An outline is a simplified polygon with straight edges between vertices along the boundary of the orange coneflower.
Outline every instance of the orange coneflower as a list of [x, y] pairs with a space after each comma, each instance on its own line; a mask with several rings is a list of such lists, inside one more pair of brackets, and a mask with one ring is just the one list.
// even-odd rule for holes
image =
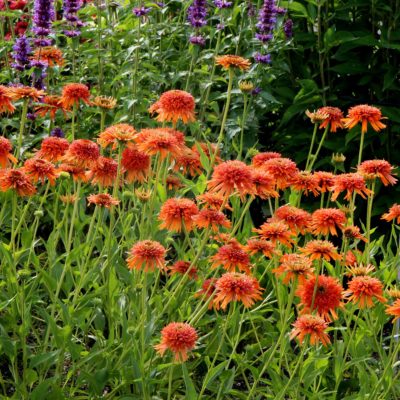
[[317, 277], [313, 276], [307, 280], [304, 280], [299, 286], [296, 292], [296, 294], [300, 299], [301, 314], [308, 314], [315, 310], [323, 318], [328, 321], [331, 321], [331, 315], [334, 320], [338, 318], [336, 311], [337, 308], [342, 308], [343, 289], [338, 280], [329, 276], [321, 275]]
[[397, 180], [392, 174], [392, 171], [394, 168], [390, 163], [385, 160], [368, 160], [361, 163], [358, 167], [358, 173], [368, 180], [374, 179], [376, 178], [380, 179], [385, 186], [392, 185], [396, 184]]
[[303, 343], [306, 335], [309, 335], [311, 345], [316, 345], [320, 342], [325, 346], [331, 343], [329, 336], [326, 332], [326, 330], [328, 327], [328, 323], [323, 319], [317, 316], [313, 315], [301, 315], [293, 324], [294, 328], [289, 336], [291, 340], [297, 337], [301, 345]]
[[145, 241], [140, 241], [133, 245], [130, 251], [130, 255], [127, 259], [128, 269], [134, 269], [139, 270], [143, 268], [144, 272], [150, 271], [154, 271], [155, 268], [159, 268], [161, 270], [165, 270], [165, 260], [166, 250], [159, 242], [150, 240], [143, 240]]
[[69, 143], [66, 139], [57, 137], [49, 137], [42, 140], [40, 149], [37, 153], [36, 156], [51, 162], [56, 162], [62, 159], [69, 147]]
[[298, 230], [301, 234], [305, 234], [308, 229], [311, 222], [311, 214], [304, 210], [290, 205], [289, 204], [280, 207], [276, 210], [274, 214], [274, 218], [285, 222], [292, 230]]
[[262, 238], [270, 240], [274, 244], [278, 242], [290, 248], [294, 242], [293, 238], [294, 234], [288, 225], [282, 221], [268, 221], [263, 224], [258, 229], [254, 228], [253, 231], [258, 233]]
[[189, 173], [192, 177], [202, 174], [202, 166], [200, 160], [200, 156], [196, 153], [190, 149], [184, 148], [181, 154], [177, 155], [175, 158], [176, 163], [174, 169], [176, 171], [181, 172], [184, 174]]
[[102, 186], [107, 187], [113, 186], [117, 178], [118, 166], [117, 162], [111, 158], [100, 156], [92, 167], [88, 173], [88, 179], [91, 180], [93, 184], [98, 184]]
[[328, 114], [322, 112], [321, 109], [311, 112], [307, 109], [305, 112], [306, 116], [310, 119], [310, 121], [314, 124], [322, 123], [324, 120], [328, 118]]
[[150, 169], [151, 163], [150, 156], [145, 153], [138, 150], [133, 144], [129, 144], [122, 152], [121, 164], [124, 172], [126, 172], [126, 180], [130, 183], [138, 181], [139, 182], [144, 182], [148, 176]]
[[185, 142], [185, 137], [184, 133], [180, 131], [173, 128], [167, 127], [165, 127], [161, 129], [170, 134], [176, 140], [177, 144], [183, 148], [184, 148]]
[[78, 200], [78, 198], [76, 194], [70, 194], [66, 195], [60, 195], [59, 197], [61, 201], [65, 204], [71, 204], [76, 203], [74, 202]]
[[32, 58], [33, 60], [42, 61], [43, 61], [49, 65], [47, 66], [53, 67], [56, 65], [62, 67], [64, 64], [63, 54], [61, 50], [55, 47], [51, 46], [45, 46], [47, 47], [43, 47], [36, 49]]
[[310, 226], [311, 230], [314, 235], [326, 235], [330, 234], [336, 236], [337, 234], [337, 228], [342, 230], [347, 220], [346, 216], [344, 212], [338, 209], [333, 208], [329, 208], [323, 209], [318, 209], [312, 213], [312, 218], [311, 224]]
[[203, 228], [211, 228], [213, 232], [217, 232], [221, 227], [229, 228], [231, 227], [231, 223], [224, 214], [220, 211], [215, 210], [206, 208], [201, 210], [198, 214], [193, 216], [192, 219], [196, 227], [200, 229]]
[[[197, 291], [194, 295], [194, 297], [199, 298], [204, 298], [206, 301], [210, 299], [210, 297], [214, 297], [214, 295], [216, 290], [216, 286], [217, 278], [210, 278], [205, 280], [202, 284], [201, 289]], [[212, 309], [213, 305], [211, 300], [208, 306], [208, 309]]]
[[393, 220], [396, 220], [396, 224], [400, 224], [400, 205], [396, 204], [394, 204], [389, 208], [388, 213], [383, 214], [380, 218], [389, 222]]
[[351, 277], [362, 276], [366, 276], [373, 272], [375, 268], [374, 266], [370, 264], [366, 265], [356, 263], [354, 265], [347, 267], [347, 271], [346, 271], [345, 275]]
[[335, 175], [332, 173], [324, 171], [318, 171], [314, 172], [314, 174], [315, 179], [316, 178], [318, 189], [321, 193], [329, 192], [329, 188], [333, 186], [334, 182]]
[[82, 101], [90, 106], [90, 93], [89, 89], [86, 85], [78, 83], [72, 83], [64, 86], [62, 91], [61, 102], [66, 109], [71, 109], [74, 105], [78, 106], [80, 101]]
[[358, 266], [358, 262], [357, 255], [359, 259], [362, 255], [361, 251], [357, 250], [353, 251], [352, 250], [348, 250], [345, 254], [344, 257], [343, 264], [348, 267]]
[[287, 284], [292, 281], [292, 282], [298, 280], [301, 284], [305, 280], [312, 277], [314, 269], [312, 266], [312, 261], [307, 257], [303, 255], [293, 253], [283, 255], [280, 259], [280, 264], [278, 268], [271, 270], [278, 276], [285, 275], [283, 279], [283, 283]]
[[161, 340], [160, 344], [154, 346], [160, 356], [163, 356], [166, 351], [169, 350], [174, 354], [174, 360], [180, 363], [185, 362], [188, 358], [188, 351], [194, 350], [198, 336], [196, 330], [191, 325], [186, 323], [172, 322], [163, 328], [161, 332]]
[[400, 318], [400, 299], [397, 299], [391, 306], [387, 306], [386, 309], [386, 314], [394, 316], [394, 318], [392, 321], [393, 323]]
[[327, 116], [321, 123], [319, 127], [320, 127], [320, 129], [326, 128], [329, 124], [329, 128], [330, 132], [336, 132], [338, 127], [339, 128], [343, 128], [344, 127], [343, 120], [343, 112], [339, 109], [340, 108], [327, 106], [328, 107], [322, 107], [317, 111]]
[[24, 99], [30, 99], [35, 102], [38, 102], [40, 98], [44, 96], [45, 94], [44, 90], [39, 90], [35, 88], [27, 86], [15, 86], [9, 88], [9, 94], [12, 100], [19, 101], [17, 100]]
[[180, 232], [183, 226], [187, 232], [192, 231], [194, 223], [192, 217], [198, 213], [199, 211], [196, 205], [192, 200], [185, 198], [170, 198], [162, 205], [158, 219], [163, 222], [160, 225], [160, 229], [166, 229], [171, 231]]
[[366, 105], [357, 105], [349, 109], [347, 117], [343, 119], [344, 125], [346, 128], [351, 129], [356, 125], [361, 122], [362, 126], [361, 132], [363, 133], [367, 132], [367, 127], [369, 123], [373, 129], [377, 132], [386, 127], [381, 121], [383, 119], [381, 111], [377, 108], [372, 106]]
[[311, 260], [318, 259], [324, 259], [328, 261], [333, 260], [340, 260], [341, 256], [337, 253], [337, 249], [330, 241], [322, 240], [313, 240], [306, 243], [305, 248], [300, 248], [299, 250], [306, 255], [310, 257]]
[[63, 160], [72, 165], [84, 168], [89, 168], [93, 166], [97, 161], [100, 155], [99, 149], [96, 143], [86, 139], [79, 139], [73, 141], [70, 145], [63, 159]]
[[252, 179], [255, 189], [255, 195], [262, 199], [275, 198], [279, 197], [279, 193], [275, 191], [275, 179], [267, 172], [257, 169], [252, 169]]
[[179, 155], [182, 149], [182, 145], [179, 142], [178, 138], [166, 129], [162, 128], [157, 128], [155, 129], [142, 129], [140, 133], [136, 135], [135, 140], [137, 143], [137, 147], [140, 151], [144, 152], [149, 155], [156, 155], [158, 152], [163, 160], [165, 158], [170, 154], [174, 157]]
[[253, 255], [258, 253], [262, 253], [264, 256], [268, 258], [272, 258], [275, 253], [276, 249], [275, 248], [275, 244], [270, 241], [263, 239], [255, 238], [252, 238], [248, 239], [247, 244], [242, 248], [246, 251], [251, 255]]
[[122, 123], [120, 124], [116, 124], [109, 127], [99, 134], [99, 138], [96, 140], [101, 147], [105, 148], [108, 146], [112, 146], [112, 149], [115, 150], [120, 142], [128, 142], [133, 141], [136, 133], [137, 133], [133, 126], [128, 124]]
[[166, 185], [169, 191], [170, 190], [177, 190], [184, 186], [181, 181], [177, 176], [170, 174], [166, 176]]
[[92, 102], [92, 105], [94, 105], [100, 108], [107, 109], [113, 109], [116, 107], [117, 101], [114, 97], [108, 96], [96, 96]]
[[197, 200], [199, 204], [203, 205], [205, 207], [217, 210], [221, 210], [221, 208], [224, 208], [229, 210], [232, 211], [232, 209], [229, 204], [223, 196], [217, 193], [213, 193], [207, 192], [203, 194], [196, 197]]
[[40, 105], [35, 107], [35, 114], [44, 118], [48, 112], [50, 119], [54, 120], [56, 116], [56, 113], [59, 109], [63, 113], [65, 118], [67, 115], [67, 110], [61, 102], [61, 96], [47, 95], [49, 96], [44, 96], [42, 100]]
[[233, 161], [227, 161], [220, 164], [215, 167], [211, 179], [208, 183], [208, 188], [211, 192], [215, 192], [225, 197], [228, 197], [237, 191], [241, 197], [247, 194], [254, 194], [254, 185], [252, 181], [252, 171], [246, 164], [237, 160]]
[[8, 139], [4, 137], [0, 137], [0, 167], [2, 168], [6, 168], [9, 164], [11, 162], [15, 164], [19, 161], [11, 154], [12, 147], [11, 143]]
[[197, 278], [197, 268], [194, 266], [192, 266], [192, 263], [187, 261], [176, 261], [172, 266], [168, 267], [168, 269], [170, 273], [170, 275], [178, 274], [183, 275], [187, 274], [187, 276], [191, 279], [196, 280]]
[[223, 68], [228, 70], [228, 69], [232, 67], [234, 68], [238, 68], [241, 70], [247, 70], [250, 68], [251, 64], [249, 60], [239, 56], [235, 55], [225, 55], [221, 56], [215, 56], [216, 64], [222, 66]]
[[252, 159], [252, 164], [255, 168], [259, 168], [263, 166], [266, 161], [276, 158], [282, 158], [281, 154], [277, 152], [263, 152], [256, 154]]
[[250, 274], [250, 269], [252, 266], [250, 262], [250, 258], [248, 254], [244, 251], [242, 246], [235, 240], [231, 240], [230, 242], [226, 244], [219, 248], [217, 253], [211, 257], [213, 269], [217, 268], [221, 266], [226, 270], [230, 272], [235, 272], [237, 267], [239, 271], [243, 271], [248, 274]]
[[371, 190], [367, 188], [363, 176], [357, 173], [347, 173], [345, 174], [337, 175], [334, 180], [333, 186], [329, 189], [333, 192], [332, 197], [332, 201], [336, 200], [340, 193], [346, 191], [346, 195], [344, 197], [345, 200], [350, 200], [354, 192], [358, 194], [363, 198], [372, 194]]
[[292, 189], [303, 192], [306, 196], [311, 192], [314, 196], [318, 196], [320, 192], [320, 187], [318, 186], [319, 180], [315, 175], [307, 171], [300, 171], [292, 177], [291, 182]]
[[297, 175], [298, 171], [296, 164], [291, 160], [287, 158], [272, 158], [271, 160], [265, 161], [262, 168], [274, 177], [276, 184], [277, 189], [284, 189], [290, 186], [292, 179]]
[[55, 181], [58, 176], [58, 174], [53, 164], [46, 160], [39, 158], [32, 158], [25, 161], [23, 168], [25, 172], [31, 179], [33, 183], [42, 182], [40, 183], [44, 184], [47, 178], [52, 186], [55, 184]]
[[0, 190], [4, 192], [8, 190], [14, 190], [20, 196], [31, 196], [36, 193], [36, 189], [33, 185], [29, 177], [22, 168], [18, 169], [7, 169], [3, 171], [0, 175]]
[[368, 241], [360, 232], [360, 228], [356, 226], [347, 226], [342, 230], [343, 232], [343, 236], [350, 239], [356, 239], [361, 240], [365, 242], [369, 242]]
[[254, 277], [245, 274], [237, 273], [226, 273], [217, 280], [215, 286], [216, 288], [215, 297], [213, 301], [213, 305], [217, 310], [221, 308], [225, 310], [228, 304], [233, 301], [241, 301], [246, 308], [250, 307], [258, 300], [262, 298], [261, 294], [263, 290], [260, 286], [258, 280]]
[[150, 114], [156, 113], [159, 115], [155, 119], [160, 122], [171, 122], [175, 125], [181, 119], [186, 125], [186, 123], [195, 121], [195, 101], [193, 96], [188, 92], [180, 90], [170, 90], [162, 94], [157, 102], [154, 103], [149, 109]]
[[400, 299], [400, 289], [397, 287], [387, 288], [386, 291], [387, 295], [391, 297], [392, 298], [396, 299]]
[[344, 293], [345, 296], [348, 297], [348, 301], [352, 300], [356, 303], [359, 303], [360, 308], [369, 308], [373, 307], [373, 298], [375, 298], [379, 301], [383, 303], [387, 301], [383, 296], [383, 285], [378, 279], [368, 276], [355, 276], [348, 284], [348, 289]]
[[94, 204], [101, 207], [111, 208], [112, 206], [117, 205], [121, 202], [110, 195], [111, 194], [105, 193], [101, 193], [99, 194], [92, 194], [87, 197], [87, 199], [89, 204]]
[[10, 93], [10, 88], [7, 87], [3, 85], [0, 85], [0, 114], [7, 113], [12, 113], [16, 110], [12, 103], [12, 97]]
[[73, 180], [76, 181], [86, 182], [87, 180], [85, 169], [81, 167], [75, 166], [68, 164], [62, 164], [58, 167], [59, 171], [65, 172], [72, 176]]

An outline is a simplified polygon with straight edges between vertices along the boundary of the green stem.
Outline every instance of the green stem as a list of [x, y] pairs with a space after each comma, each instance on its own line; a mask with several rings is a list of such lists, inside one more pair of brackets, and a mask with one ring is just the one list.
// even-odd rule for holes
[[327, 135], [329, 128], [329, 124], [328, 124], [324, 131], [323, 135], [320, 141], [317, 149], [315, 154], [312, 157], [307, 170], [311, 172], [312, 168], [316, 161], [320, 151]]
[[371, 227], [372, 210], [375, 187], [375, 179], [372, 183], [371, 188], [371, 192], [372, 192], [368, 197], [367, 211], [366, 232], [367, 243], [366, 244], [366, 265], [368, 265], [370, 261], [371, 236], [371, 231], [370, 233]]
[[362, 156], [364, 144], [365, 134], [363, 133], [361, 133], [360, 145], [359, 150], [358, 161], [357, 165], [360, 165], [362, 160]]
[[18, 160], [19, 159], [21, 152], [25, 127], [26, 120], [28, 108], [28, 100], [26, 97], [23, 101], [22, 114], [21, 113], [20, 127], [19, 131], [18, 142], [15, 156]]
[[315, 123], [314, 126], [312, 138], [310, 146], [308, 155], [307, 157], [305, 170], [307, 171], [309, 170], [308, 167], [312, 157], [312, 152], [314, 145], [315, 140], [318, 127], [318, 125], [319, 124]]
[[244, 102], [242, 118], [241, 124], [240, 141], [238, 156], [238, 160], [241, 160], [242, 156], [243, 149], [244, 131], [247, 114], [247, 107], [248, 101], [247, 96], [248, 95], [244, 94]]

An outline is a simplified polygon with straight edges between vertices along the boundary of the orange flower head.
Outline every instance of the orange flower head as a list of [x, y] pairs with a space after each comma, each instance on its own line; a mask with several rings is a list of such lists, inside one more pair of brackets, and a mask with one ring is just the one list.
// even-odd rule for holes
[[307, 171], [300, 171], [292, 177], [291, 185], [294, 190], [300, 191], [307, 196], [311, 192], [314, 196], [319, 196], [320, 188], [318, 185], [319, 181], [317, 177], [313, 174]]
[[331, 316], [334, 320], [338, 318], [336, 311], [337, 308], [342, 308], [343, 289], [337, 279], [323, 275], [318, 276], [318, 278], [314, 276], [302, 282], [299, 286], [295, 294], [300, 297], [300, 306], [302, 307], [301, 314], [309, 314], [313, 311], [316, 310], [318, 314], [327, 321], [331, 321]]
[[62, 172], [65, 172], [72, 176], [73, 180], [76, 181], [87, 182], [87, 177], [84, 168], [68, 164], [61, 164], [58, 169]]
[[203, 205], [205, 207], [217, 210], [221, 210], [223, 208], [227, 209], [231, 211], [233, 210], [230, 206], [229, 204], [223, 196], [217, 193], [216, 193], [207, 192], [203, 194], [196, 197], [197, 200], [199, 204]]
[[166, 176], [166, 185], [169, 191], [170, 190], [177, 190], [184, 186], [181, 181], [177, 176], [170, 174]]
[[393, 220], [396, 220], [396, 224], [400, 224], [400, 205], [396, 204], [394, 204], [391, 208], [390, 206], [388, 213], [383, 214], [380, 218], [389, 222]]
[[397, 299], [391, 306], [387, 306], [385, 313], [392, 316], [394, 316], [393, 323], [399, 319], [400, 317], [400, 299]]
[[119, 124], [116, 124], [109, 127], [99, 134], [99, 138], [97, 140], [98, 144], [103, 148], [110, 146], [112, 146], [112, 149], [115, 150], [120, 142], [128, 142], [133, 141], [134, 137], [137, 132], [131, 125], [123, 123]]
[[258, 253], [262, 253], [265, 257], [270, 258], [272, 258], [275, 253], [275, 244], [270, 241], [264, 239], [254, 238], [250, 238], [247, 242], [246, 246], [244, 246], [244, 250], [248, 252], [250, 255], [254, 255]]
[[317, 185], [320, 192], [324, 193], [329, 191], [329, 188], [333, 186], [334, 182], [335, 175], [332, 173], [324, 171], [317, 171], [313, 174], [317, 181]]
[[174, 354], [174, 360], [179, 363], [185, 362], [188, 358], [188, 351], [194, 350], [198, 336], [196, 330], [191, 325], [186, 323], [172, 322], [163, 328], [161, 332], [161, 340], [160, 344], [154, 346], [155, 349], [160, 356], [163, 356], [168, 349]]
[[237, 191], [242, 199], [245, 194], [254, 194], [254, 185], [252, 179], [252, 171], [245, 163], [236, 160], [234, 161], [227, 161], [220, 164], [215, 167], [211, 179], [208, 183], [208, 189], [212, 192], [218, 193], [225, 197], [228, 197]]
[[328, 118], [328, 114], [322, 112], [320, 108], [316, 111], [311, 112], [307, 109], [305, 112], [306, 116], [310, 119], [310, 121], [314, 124], [322, 123], [324, 120]]
[[193, 216], [192, 219], [196, 227], [200, 229], [204, 229], [211, 228], [212, 231], [216, 232], [222, 227], [229, 228], [231, 227], [231, 223], [227, 218], [221, 211], [206, 208], [201, 210], [198, 214]]
[[[212, 296], [213, 298], [216, 291], [216, 286], [217, 278], [210, 278], [205, 280], [202, 284], [201, 289], [197, 291], [194, 295], [194, 297], [199, 298], [203, 298], [206, 300], [210, 299]], [[209, 304], [208, 308], [210, 309], [213, 307], [212, 300]]]
[[273, 176], [276, 182], [277, 189], [284, 189], [290, 186], [293, 178], [297, 175], [298, 171], [296, 164], [288, 158], [273, 158], [263, 163], [263, 169]]
[[7, 169], [3, 171], [0, 175], [0, 190], [4, 192], [11, 189], [15, 191], [19, 196], [23, 197], [28, 196], [32, 196], [36, 193], [36, 189], [33, 185], [30, 179], [23, 169], [21, 168], [19, 169]]
[[89, 168], [95, 165], [100, 155], [99, 149], [96, 143], [86, 139], [79, 139], [73, 141], [70, 145], [63, 159], [66, 162], [72, 165], [77, 166], [83, 168]]
[[36, 153], [37, 157], [44, 159], [51, 162], [56, 162], [61, 160], [65, 154], [69, 147], [69, 143], [66, 139], [57, 137], [49, 137], [44, 139], [41, 143], [41, 147], [37, 154]]
[[294, 242], [293, 238], [294, 234], [288, 225], [282, 221], [274, 221], [268, 222], [268, 221], [263, 224], [257, 229], [253, 229], [254, 232], [256, 232], [264, 239], [270, 240], [272, 243], [276, 244], [277, 242], [282, 244], [290, 248]]
[[215, 297], [213, 303], [214, 306], [217, 310], [221, 308], [225, 310], [228, 304], [233, 301], [241, 301], [244, 305], [247, 308], [251, 307], [254, 303], [262, 298], [261, 294], [263, 290], [260, 286], [257, 279], [249, 275], [238, 273], [225, 273], [217, 280]]
[[195, 101], [193, 96], [188, 92], [180, 90], [170, 90], [162, 94], [157, 102], [156, 102], [148, 109], [151, 114], [157, 113], [156, 120], [160, 122], [171, 122], [175, 125], [181, 119], [183, 123], [194, 122], [195, 120]]
[[374, 298], [383, 303], [387, 301], [383, 296], [383, 286], [381, 282], [377, 279], [369, 276], [355, 276], [348, 284], [348, 289], [344, 293], [345, 296], [348, 297], [348, 301], [353, 301], [359, 304], [360, 308], [370, 308], [374, 306], [373, 299]]
[[343, 112], [339, 109], [340, 108], [327, 106], [328, 107], [322, 107], [317, 111], [327, 115], [327, 119], [326, 117], [321, 123], [319, 127], [322, 129], [326, 128], [329, 124], [329, 128], [330, 132], [336, 132], [338, 128], [342, 128], [344, 127], [343, 120]]
[[39, 102], [39, 99], [45, 95], [45, 93], [43, 90], [39, 90], [35, 88], [27, 86], [16, 86], [14, 87], [10, 87], [9, 90], [9, 94], [12, 100], [17, 101], [21, 99], [29, 99], [35, 102]]
[[163, 160], [165, 158], [170, 154], [174, 157], [178, 156], [182, 152], [182, 147], [177, 137], [170, 132], [166, 129], [160, 128], [155, 129], [142, 129], [140, 133], [136, 135], [135, 140], [137, 144], [137, 148], [141, 151], [149, 155], [156, 155], [158, 152]]
[[51, 46], [45, 46], [47, 47], [43, 47], [36, 49], [32, 58], [34, 60], [45, 62], [49, 67], [60, 66], [60, 67], [64, 65], [64, 63], [63, 54], [61, 50], [55, 47]]
[[90, 204], [94, 204], [100, 207], [110, 208], [115, 205], [117, 205], [121, 202], [110, 195], [111, 194], [105, 193], [102, 193], [98, 194], [92, 194], [87, 197], [88, 203]]
[[0, 114], [7, 113], [12, 113], [16, 110], [12, 103], [12, 99], [13, 99], [10, 92], [10, 88], [7, 87], [3, 85], [0, 85]]
[[227, 70], [232, 67], [233, 68], [238, 68], [243, 71], [249, 69], [251, 65], [250, 61], [249, 60], [239, 56], [235, 55], [225, 55], [221, 56], [215, 56], [216, 64], [221, 66], [225, 69]]
[[237, 267], [239, 271], [243, 271], [249, 275], [251, 266], [250, 259], [249, 255], [245, 252], [240, 244], [236, 241], [233, 240], [219, 248], [217, 253], [211, 258], [212, 262], [212, 267], [213, 269], [217, 268], [221, 266], [226, 270], [230, 272], [235, 272]]
[[359, 250], [355, 250], [355, 252], [350, 250], [348, 250], [345, 255], [344, 258], [343, 264], [348, 267], [350, 267], [357, 266], [358, 264], [357, 256], [361, 256], [362, 254]]
[[126, 180], [130, 183], [138, 181], [142, 183], [146, 180], [150, 171], [150, 167], [151, 163], [150, 156], [143, 152], [137, 150], [136, 146], [129, 144], [122, 152], [121, 164], [124, 172], [126, 172]]
[[128, 268], [131, 269], [141, 270], [142, 268], [146, 272], [155, 270], [155, 268], [159, 268], [161, 270], [165, 270], [165, 262], [166, 250], [159, 242], [155, 241], [147, 240], [143, 240], [145, 241], [140, 241], [133, 245], [130, 251], [130, 255], [127, 259]]
[[88, 179], [92, 181], [93, 184], [98, 184], [104, 187], [108, 187], [113, 186], [117, 177], [118, 164], [115, 160], [106, 157], [100, 156], [92, 167], [88, 173]]
[[312, 217], [311, 226], [311, 230], [314, 235], [327, 235], [331, 234], [332, 235], [337, 236], [337, 232], [336, 228], [343, 229], [345, 224], [347, 220], [346, 216], [344, 212], [338, 209], [333, 208], [317, 209], [317, 210], [313, 212]]
[[343, 236], [349, 239], [355, 240], [356, 239], [366, 242], [368, 241], [360, 232], [360, 228], [356, 226], [348, 226], [343, 229]]
[[78, 199], [76, 194], [69, 194], [67, 195], [60, 195], [59, 197], [61, 201], [65, 204], [71, 204], [75, 203]]
[[290, 335], [291, 340], [297, 337], [301, 345], [304, 341], [306, 335], [309, 335], [309, 340], [311, 345], [316, 345], [320, 342], [325, 346], [331, 343], [329, 336], [326, 332], [326, 330], [328, 327], [328, 323], [323, 319], [318, 316], [312, 315], [301, 315], [293, 324], [294, 329], [293, 329]]
[[255, 189], [255, 195], [262, 199], [275, 198], [279, 197], [279, 193], [275, 191], [275, 179], [268, 173], [259, 169], [252, 169], [252, 178]]
[[385, 186], [392, 185], [396, 184], [397, 180], [392, 174], [392, 171], [394, 168], [390, 163], [385, 160], [368, 160], [361, 163], [358, 167], [358, 173], [368, 180], [376, 179], [376, 178], [380, 179]]
[[340, 193], [345, 192], [347, 193], [344, 197], [345, 200], [350, 200], [354, 192], [355, 192], [365, 199], [367, 195], [368, 196], [372, 194], [372, 193], [366, 186], [363, 176], [357, 173], [348, 173], [342, 174], [336, 176], [334, 180], [333, 186], [331, 187], [332, 195], [332, 201], [336, 201], [336, 200]]
[[[184, 133], [180, 131], [169, 127], [164, 127], [166, 128], [162, 128], [162, 130], [170, 134], [176, 141], [178, 145], [184, 147], [185, 145], [185, 137]], [[186, 147], [185, 150], [187, 149]]]
[[362, 126], [361, 130], [362, 134], [366, 133], [368, 128], [368, 123], [377, 132], [386, 127], [381, 121], [383, 119], [381, 111], [377, 108], [372, 106], [366, 105], [357, 105], [349, 109], [347, 117], [343, 119], [344, 125], [346, 129], [351, 129], [360, 122]]
[[352, 266], [347, 267], [347, 271], [345, 275], [350, 277], [361, 276], [367, 276], [374, 271], [375, 267], [370, 264], [368, 265], [358, 264], [357, 263]]
[[64, 86], [62, 91], [61, 102], [65, 109], [71, 109], [74, 105], [78, 106], [81, 101], [90, 106], [90, 93], [89, 89], [86, 85], [78, 83], [72, 83]]
[[324, 259], [328, 261], [333, 260], [340, 260], [341, 256], [337, 253], [337, 249], [330, 241], [324, 240], [312, 240], [307, 243], [304, 248], [300, 248], [300, 251], [311, 258], [311, 260], [318, 259]]
[[191, 266], [191, 262], [185, 261], [176, 261], [172, 266], [168, 267], [168, 269], [170, 273], [170, 275], [178, 274], [183, 275], [187, 274], [187, 276], [191, 279], [196, 280], [197, 278], [197, 268], [193, 266]]
[[15, 164], [18, 160], [11, 154], [12, 148], [11, 142], [6, 138], [1, 136], [0, 137], [0, 167], [2, 168], [6, 168], [10, 163], [11, 162]]
[[96, 96], [92, 102], [92, 105], [96, 106], [103, 109], [108, 109], [110, 110], [115, 108], [117, 104], [117, 99], [113, 98], [115, 97], [107, 96]]
[[298, 230], [301, 234], [305, 234], [307, 231], [311, 222], [311, 215], [306, 211], [302, 209], [289, 205], [285, 205], [275, 210], [274, 218], [283, 221], [294, 231]]
[[199, 211], [196, 205], [192, 200], [185, 198], [170, 198], [162, 205], [158, 219], [163, 222], [160, 225], [160, 229], [166, 229], [170, 231], [179, 232], [181, 231], [183, 226], [187, 232], [191, 231], [193, 228], [194, 222], [192, 218], [194, 215], [198, 214]]
[[47, 114], [49, 114], [50, 119], [54, 120], [56, 116], [56, 113], [59, 109], [63, 113], [65, 118], [67, 115], [67, 110], [61, 102], [61, 96], [48, 95], [43, 97], [39, 106], [35, 107], [35, 115], [37, 116], [46, 117]]
[[261, 168], [267, 160], [268, 161], [272, 159], [281, 158], [283, 158], [281, 154], [277, 152], [263, 152], [256, 154], [252, 159], [252, 165], [256, 168]]
[[387, 295], [395, 299], [395, 300], [400, 299], [400, 289], [397, 287], [393, 287], [386, 290]]
[[182, 153], [175, 157], [175, 161], [176, 163], [174, 169], [175, 171], [180, 172], [184, 174], [189, 173], [192, 177], [197, 176], [202, 174], [202, 167], [199, 154], [187, 148], [183, 149]]
[[36, 158], [27, 159], [24, 164], [23, 169], [25, 172], [31, 179], [33, 183], [42, 182], [40, 183], [44, 184], [47, 178], [52, 186], [55, 184], [55, 181], [59, 174], [57, 172], [53, 164], [46, 160], [34, 157]]
[[312, 262], [309, 258], [305, 256], [300, 254], [293, 253], [283, 255], [280, 259], [280, 264], [278, 268], [271, 270], [278, 276], [284, 275], [283, 282], [284, 284], [288, 284], [290, 282], [295, 282], [297, 279], [301, 284], [307, 279], [312, 278], [314, 269], [312, 266]]

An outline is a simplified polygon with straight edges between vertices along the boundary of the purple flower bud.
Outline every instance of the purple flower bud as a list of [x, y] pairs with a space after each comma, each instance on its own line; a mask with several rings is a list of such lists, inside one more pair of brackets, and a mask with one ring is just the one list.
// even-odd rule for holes
[[270, 64], [271, 62], [271, 55], [269, 54], [262, 54], [258, 52], [254, 54], [254, 58], [257, 63], [266, 64]]
[[36, 115], [33, 113], [27, 113], [27, 119], [31, 120], [32, 121], [36, 120]]
[[261, 93], [262, 89], [260, 87], [256, 87], [251, 91], [251, 95], [256, 96], [260, 93]]
[[287, 11], [285, 8], [281, 7], [277, 7], [276, 10], [277, 14], [282, 15], [284, 15]]
[[151, 8], [145, 8], [143, 5], [142, 7], [138, 7], [134, 8], [132, 12], [134, 13], [136, 17], [139, 17], [147, 15], [151, 10]]
[[157, 6], [161, 8], [165, 7], [165, 3], [163, 2], [156, 2]]
[[217, 24], [216, 28], [218, 29], [216, 30], [223, 30], [225, 27], [224, 23], [220, 22], [222, 23]]
[[218, 8], [222, 9], [223, 8], [228, 8], [232, 6], [233, 2], [225, 0], [214, 0], [214, 5]]
[[288, 39], [292, 38], [293, 34], [293, 21], [290, 19], [288, 19], [285, 23], [283, 28], [284, 30], [285, 35]]
[[189, 40], [191, 44], [201, 46], [199, 47], [204, 47], [206, 43], [206, 42], [205, 38], [199, 35], [197, 36], [191, 36]]
[[64, 30], [63, 32], [65, 36], [72, 38], [80, 36], [81, 32], [80, 31], [72, 30]]
[[65, 134], [61, 128], [57, 127], [56, 127], [50, 132], [50, 136], [52, 137], [56, 137], [63, 138], [65, 137]]

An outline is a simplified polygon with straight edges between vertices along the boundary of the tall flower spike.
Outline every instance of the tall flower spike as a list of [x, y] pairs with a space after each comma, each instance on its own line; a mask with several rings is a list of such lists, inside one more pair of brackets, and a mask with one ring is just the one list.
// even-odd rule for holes
[[49, 36], [52, 32], [52, 24], [55, 19], [54, 0], [34, 0], [33, 19], [33, 26], [32, 30], [38, 38], [34, 40], [35, 46], [42, 47], [51, 45], [52, 41]]

